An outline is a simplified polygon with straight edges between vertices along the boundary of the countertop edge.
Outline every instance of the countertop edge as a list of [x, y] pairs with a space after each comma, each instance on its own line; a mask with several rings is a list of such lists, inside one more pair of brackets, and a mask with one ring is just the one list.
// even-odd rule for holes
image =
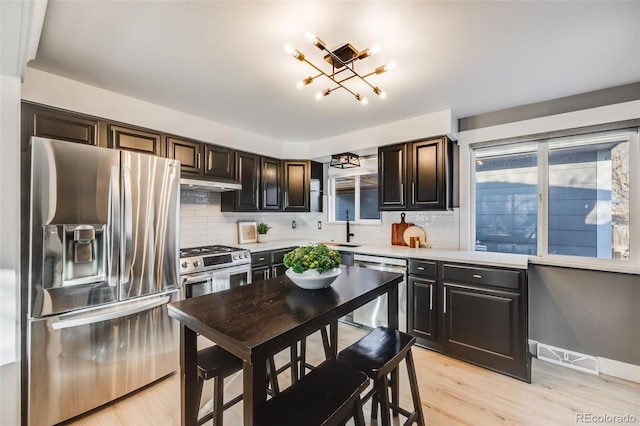
[[[362, 254], [428, 260], [474, 264], [521, 269], [528, 269], [528, 257], [524, 255], [456, 250], [444, 250], [420, 248], [410, 248], [406, 246], [400, 246], [369, 244], [363, 244], [356, 247], [340, 246], [330, 246], [333, 248], [345, 252], [350, 252]], [[246, 244], [238, 246], [249, 250], [253, 253], [258, 252], [276, 250], [284, 248], [319, 243], [319, 241], [293, 239], [291, 240], [276, 240], [263, 243]]]

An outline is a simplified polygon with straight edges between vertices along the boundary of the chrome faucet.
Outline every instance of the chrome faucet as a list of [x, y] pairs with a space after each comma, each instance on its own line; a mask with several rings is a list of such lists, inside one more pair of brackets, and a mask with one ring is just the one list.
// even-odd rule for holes
[[352, 233], [350, 233], [349, 213], [349, 212], [348, 208], [346, 211], [346, 242], [350, 242], [350, 238], [355, 235]]

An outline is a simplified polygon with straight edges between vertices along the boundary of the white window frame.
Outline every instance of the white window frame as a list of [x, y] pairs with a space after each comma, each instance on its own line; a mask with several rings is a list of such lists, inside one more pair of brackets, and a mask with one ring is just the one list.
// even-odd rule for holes
[[[338, 178], [355, 177], [355, 188], [354, 205], [355, 203], [353, 218], [352, 220], [351, 216], [348, 222], [361, 225], [382, 225], [382, 214], [380, 215], [380, 219], [360, 219], [360, 176], [364, 174], [360, 172], [355, 172], [353, 173], [342, 173], [338, 176], [335, 176], [328, 179], [328, 185], [329, 191], [327, 199], [328, 200], [327, 223], [335, 223], [338, 224], [347, 222], [345, 221], [335, 219], [335, 196], [336, 192], [335, 187], [335, 180]], [[367, 175], [374, 173], [366, 173]]]
[[[548, 254], [548, 176], [549, 166], [548, 162], [549, 142], [565, 138], [551, 138], [538, 141], [538, 203], [537, 256], [529, 256], [530, 263], [608, 271], [636, 273], [640, 272], [640, 143], [639, 128], [609, 132], [612, 134], [629, 132], [629, 170], [631, 187], [629, 197], [629, 231], [630, 237], [629, 246], [630, 260], [612, 259], [552, 254]], [[470, 220], [469, 239], [472, 249], [475, 250], [476, 232], [476, 168], [476, 149], [489, 146], [497, 146], [501, 144], [482, 143], [469, 145], [470, 195]], [[590, 136], [586, 133], [575, 138], [584, 138]]]

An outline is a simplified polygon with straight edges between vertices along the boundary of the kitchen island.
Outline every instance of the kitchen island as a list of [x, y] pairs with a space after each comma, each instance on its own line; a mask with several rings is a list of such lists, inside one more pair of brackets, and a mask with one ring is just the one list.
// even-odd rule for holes
[[[244, 425], [254, 424], [256, 411], [262, 407], [266, 400], [266, 360], [271, 356], [324, 327], [335, 323], [341, 317], [383, 294], [388, 294], [389, 327], [398, 328], [398, 294], [397, 285], [404, 279], [401, 274], [363, 269], [343, 265], [341, 274], [330, 287], [320, 290], [304, 290], [296, 286], [284, 276], [258, 281], [250, 285], [197, 297], [169, 304], [169, 315], [180, 322], [181, 336], [181, 409], [183, 425], [195, 425], [198, 410], [197, 373], [197, 332], [243, 360], [243, 395]], [[332, 327], [331, 349], [335, 356], [337, 348], [337, 327]]]

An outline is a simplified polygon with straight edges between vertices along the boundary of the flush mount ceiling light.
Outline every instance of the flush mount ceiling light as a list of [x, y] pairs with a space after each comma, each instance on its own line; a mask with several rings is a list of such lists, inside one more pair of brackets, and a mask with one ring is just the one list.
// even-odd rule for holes
[[297, 83], [297, 87], [301, 88], [310, 84], [318, 77], [324, 76], [337, 85], [316, 93], [316, 99], [321, 99], [338, 89], [344, 89], [352, 95], [359, 102], [363, 105], [367, 105], [368, 99], [359, 93], [353, 91], [343, 84], [347, 81], [356, 78], [360, 80], [370, 87], [374, 93], [382, 99], [386, 99], [386, 93], [379, 88], [370, 83], [367, 78], [371, 76], [381, 74], [396, 67], [394, 61], [388, 65], [382, 65], [367, 74], [361, 74], [355, 70], [355, 63], [368, 57], [375, 53], [377, 49], [366, 49], [362, 51], [358, 51], [354, 46], [348, 43], [341, 46], [330, 52], [326, 47], [325, 42], [311, 33], [307, 33], [305, 38], [322, 51], [327, 52], [323, 59], [333, 67], [331, 73], [327, 73], [320, 68], [309, 61], [303, 53], [289, 45], [285, 45], [285, 50], [298, 60], [306, 63], [320, 73], [314, 76], [308, 76]]
[[341, 168], [339, 169], [358, 167], [360, 166], [359, 156], [355, 154], [351, 153], [343, 153], [341, 154], [336, 154], [332, 155], [331, 161], [330, 163], [330, 167]]

